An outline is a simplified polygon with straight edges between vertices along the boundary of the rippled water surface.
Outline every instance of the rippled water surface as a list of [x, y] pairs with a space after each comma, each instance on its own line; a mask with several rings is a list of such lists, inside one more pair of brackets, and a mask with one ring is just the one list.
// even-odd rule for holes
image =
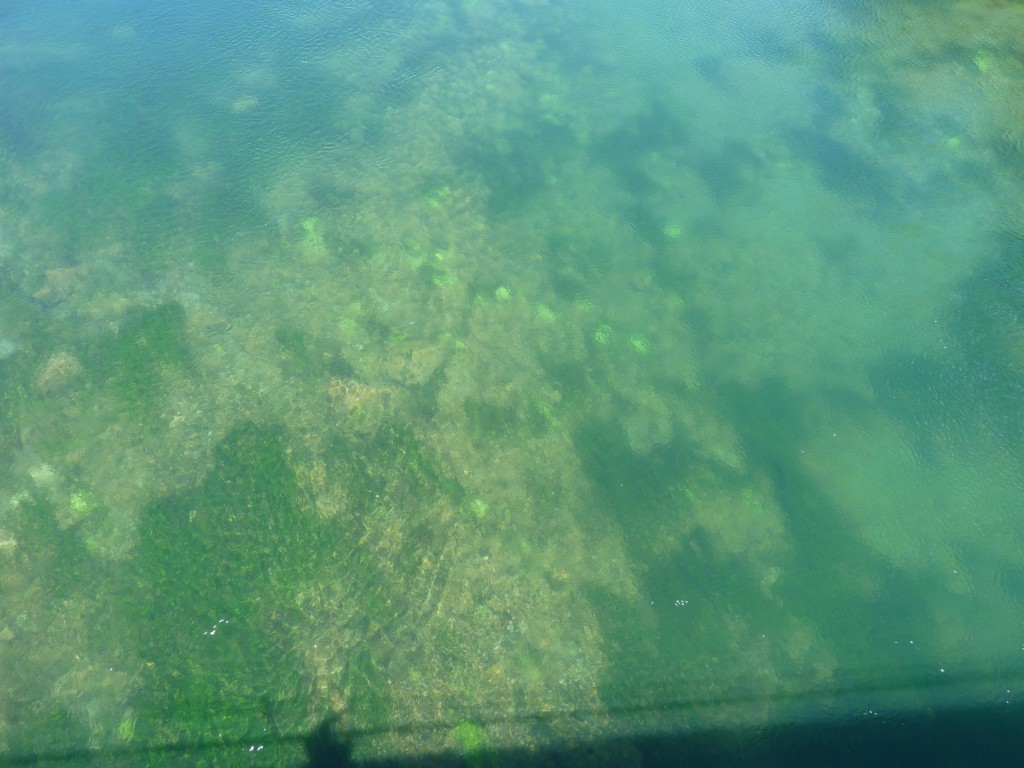
[[7, 0], [0, 15], [0, 756], [97, 753], [128, 764], [175, 765], [177, 748], [228, 744], [211, 762], [247, 764], [252, 748], [280, 761], [302, 759], [298, 736], [329, 719], [363, 757], [570, 744], [592, 737], [911, 711], [950, 704], [1019, 702], [1024, 654], [1024, 207], [1023, 8], [1010, 2], [931, 4], [503, 0], [33, 3]]

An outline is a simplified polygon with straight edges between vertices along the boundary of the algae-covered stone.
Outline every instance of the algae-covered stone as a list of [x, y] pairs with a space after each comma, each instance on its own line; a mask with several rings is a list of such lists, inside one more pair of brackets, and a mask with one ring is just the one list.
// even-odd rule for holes
[[89, 491], [74, 491], [68, 496], [67, 501], [56, 510], [57, 521], [60, 528], [65, 529], [74, 525], [90, 515], [99, 505], [93, 493]]
[[487, 738], [485, 729], [478, 724], [471, 721], [462, 721], [452, 730], [452, 735], [454, 739], [461, 751], [467, 754], [471, 754], [478, 753], [487, 747]]
[[635, 333], [630, 336], [629, 341], [630, 345], [637, 354], [646, 355], [650, 352], [650, 344], [646, 338], [640, 333]]
[[75, 356], [67, 352], [62, 351], [52, 355], [39, 371], [36, 376], [34, 383], [37, 391], [44, 395], [54, 395], [66, 390], [80, 377], [83, 371], [83, 366]]

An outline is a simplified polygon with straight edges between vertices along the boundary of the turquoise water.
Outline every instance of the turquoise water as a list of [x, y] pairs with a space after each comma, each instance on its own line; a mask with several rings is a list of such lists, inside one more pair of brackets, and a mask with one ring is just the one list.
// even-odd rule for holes
[[14, 0], [0, 14], [0, 755], [65, 754], [88, 748], [133, 764], [176, 760], [165, 748], [228, 744], [218, 763], [300, 759], [299, 736], [330, 717], [363, 757], [573, 743], [590, 736], [882, 715], [953, 704], [1019, 702], [1024, 654], [1024, 521], [1021, 517], [1024, 380], [1024, 116], [1020, 5], [997, 3], [958, 6], [740, 2], [704, 4], [466, 0], [196, 4], [66, 3], [50, 8]]

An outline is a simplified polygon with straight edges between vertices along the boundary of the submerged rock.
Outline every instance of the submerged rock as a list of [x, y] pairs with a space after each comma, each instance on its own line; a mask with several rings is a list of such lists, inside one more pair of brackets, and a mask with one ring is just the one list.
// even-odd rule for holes
[[35, 387], [42, 395], [52, 395], [64, 391], [83, 373], [83, 367], [77, 358], [69, 353], [63, 351], [54, 354], [38, 372], [35, 379]]
[[48, 306], [52, 306], [68, 300], [79, 292], [84, 285], [85, 267], [68, 267], [46, 270], [45, 282], [41, 288], [33, 294], [34, 298]]
[[16, 353], [20, 348], [18, 343], [8, 338], [4, 338], [0, 337], [0, 361], [7, 359]]

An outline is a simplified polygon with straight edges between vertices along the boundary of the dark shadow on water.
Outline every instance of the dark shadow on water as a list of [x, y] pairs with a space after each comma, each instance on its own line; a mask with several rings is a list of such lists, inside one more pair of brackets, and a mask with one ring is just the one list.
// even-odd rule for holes
[[714, 199], [719, 202], [724, 202], [752, 188], [756, 188], [756, 178], [764, 163], [756, 154], [748, 143], [730, 139], [722, 142], [718, 150], [697, 160], [695, 164], [701, 178]]
[[652, 98], [646, 111], [635, 115], [620, 123], [616, 128], [595, 142], [591, 150], [593, 158], [613, 171], [618, 179], [622, 188], [634, 196], [641, 197], [655, 193], [661, 188], [642, 168], [643, 158], [653, 152], [668, 152], [675, 154], [684, 150], [689, 140], [689, 130], [665, 105]]
[[681, 503], [680, 491], [676, 486], [685, 476], [689, 455], [681, 441], [674, 441], [666, 445], [656, 446], [646, 455], [639, 455], [630, 449], [622, 428], [615, 422], [591, 422], [577, 432], [575, 441], [584, 471], [596, 490], [601, 505], [607, 513], [622, 520], [657, 517], [663, 509]]
[[466, 142], [460, 151], [456, 150], [456, 157], [464, 172], [480, 176], [488, 190], [488, 210], [497, 215], [513, 212], [546, 188], [549, 178], [558, 172], [564, 153], [574, 150], [578, 143], [576, 137], [565, 127], [546, 121], [539, 114], [527, 124], [531, 127], [505, 133], [500, 136], [500, 143], [493, 137], [478, 137]]
[[836, 192], [868, 204], [872, 211], [883, 213], [900, 204], [901, 200], [897, 193], [899, 179], [890, 171], [862, 154], [853, 147], [830, 136], [827, 132], [800, 128], [789, 128], [783, 135], [791, 152], [816, 168], [824, 186]]
[[[160, 743], [147, 747], [127, 747], [102, 750], [47, 751], [30, 754], [0, 754], [3, 766], [86, 766], [108, 768], [135, 766], [292, 766], [306, 768], [594, 768], [706, 766], [757, 766], [765, 768], [895, 766], [920, 767], [980, 765], [996, 767], [1017, 766], [1024, 741], [1022, 704], [951, 704], [925, 710], [835, 713], [830, 692], [811, 691], [791, 698], [819, 714], [755, 728], [736, 723], [707, 727], [660, 728], [623, 736], [592, 737], [571, 743], [517, 748], [478, 747], [468, 752], [429, 753], [418, 757], [358, 757], [361, 742], [378, 734], [349, 730], [337, 719], [327, 718], [308, 731], [270, 736], [254, 734], [252, 738]], [[712, 702], [669, 702], [653, 707], [622, 708], [605, 713], [544, 714], [529, 719], [541, 723], [610, 715], [610, 721], [667, 717], [682, 722], [709, 706], [756, 706], [758, 702], [724, 699]], [[452, 722], [391, 731], [392, 735], [412, 735], [455, 728]], [[901, 692], [896, 688], [845, 693], [874, 694], [876, 699]], [[902, 685], [915, 685], [912, 678]]]
[[872, 383], [881, 404], [891, 416], [908, 425], [925, 457], [934, 453], [936, 446], [948, 446], [951, 439], [962, 445], [978, 434], [995, 434], [1011, 451], [1024, 451], [1024, 268], [1024, 235], [1006, 231], [995, 240], [994, 253], [960, 284], [944, 322], [954, 342], [946, 353], [893, 356], [879, 363], [872, 371]]
[[[862, 659], [864, 637], [851, 629], [878, 626], [879, 617], [906, 615], [914, 595], [927, 593], [926, 577], [897, 568], [882, 555], [859, 538], [855, 521], [848, 520], [835, 502], [801, 464], [801, 449], [821, 427], [811, 414], [821, 412], [817, 406], [810, 410], [804, 396], [790, 389], [779, 379], [766, 379], [753, 388], [724, 383], [718, 386], [722, 408], [741, 438], [750, 471], [769, 477], [776, 504], [785, 518], [787, 536], [794, 548], [783, 560], [781, 579], [771, 592], [790, 606], [805, 606], [807, 620], [825, 638], [836, 655], [838, 680], [865, 672], [865, 663], [880, 670], [900, 669], [900, 652], [880, 646], [868, 660]], [[826, 394], [830, 412], [855, 415], [874, 406], [849, 393], [838, 391]], [[908, 615], [903, 627], [910, 633], [930, 630], [930, 616]]]

